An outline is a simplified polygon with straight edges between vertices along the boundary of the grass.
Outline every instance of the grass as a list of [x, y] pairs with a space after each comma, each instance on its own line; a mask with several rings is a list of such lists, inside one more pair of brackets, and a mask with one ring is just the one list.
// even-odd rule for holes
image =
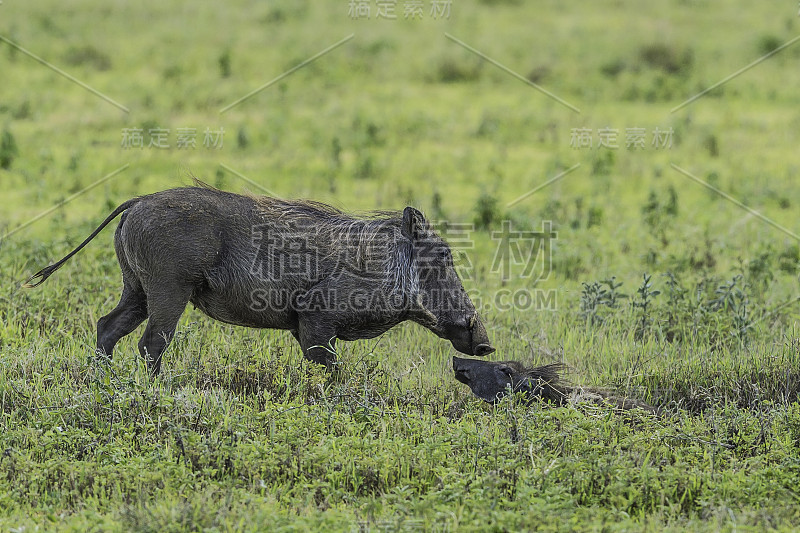
[[[675, 106], [792, 39], [799, 32], [796, 14], [745, 2], [663, 3], [600, 2], [574, 10], [557, 2], [453, 2], [451, 19], [414, 21], [398, 20], [351, 20], [347, 2], [319, 6], [295, 1], [226, 4], [157, 2], [112, 6], [86, 0], [65, 6], [48, 1], [3, 4], [0, 34], [131, 109], [127, 114], [40, 64], [6, 42], [0, 43], [3, 78], [0, 88], [0, 234], [16, 231], [0, 240], [0, 530], [193, 531], [271, 530], [580, 531], [793, 530], [800, 527], [796, 488], [800, 477], [799, 253], [796, 226], [798, 45], [791, 46], [674, 113]], [[285, 197], [311, 197], [350, 210], [420, 208], [433, 218], [446, 221], [465, 285], [475, 297], [497, 352], [491, 358], [568, 364], [572, 383], [604, 387], [660, 406], [661, 418], [634, 411], [622, 415], [588, 404], [557, 408], [511, 400], [487, 407], [452, 378], [450, 344], [409, 323], [375, 340], [339, 344], [341, 372], [331, 375], [304, 360], [290, 333], [228, 327], [187, 308], [159, 379], [150, 380], [135, 347], [141, 330], [122, 341], [110, 365], [93, 355], [96, 320], [115, 306], [121, 284], [108, 229], [44, 285], [34, 290], [22, 290], [19, 283], [81, 242], [112, 209], [129, 197], [189, 183], [191, 174], [226, 190], [262, 192], [253, 182]], [[546, 219], [557, 234], [541, 280], [523, 276], [524, 261], [494, 269], [504, 220], [519, 229], [539, 231]], [[124, 149], [121, 143], [124, 128], [168, 128], [170, 148]], [[444, 36], [445, 31], [582, 110], [578, 114], [507, 74]], [[224, 113], [219, 110], [352, 33], [352, 40]], [[674, 164], [770, 219], [771, 225], [674, 169]], [[549, 306], [507, 304], [533, 290], [554, 295]], [[647, 144], [637, 151], [625, 148], [626, 128], [645, 128]], [[569, 142], [575, 128], [591, 128], [594, 148], [573, 148]], [[197, 148], [177, 149], [177, 128], [197, 128]], [[598, 131], [618, 129], [619, 149], [597, 148]], [[649, 142], [655, 129], [674, 131], [672, 147], [654, 148]], [[204, 129], [225, 130], [222, 148], [203, 147]], [[77, 192], [77, 198], [20, 231], [14, 229]], [[517, 199], [578, 163], [577, 169], [516, 203]], [[127, 170], [82, 194], [83, 189], [126, 163]]]

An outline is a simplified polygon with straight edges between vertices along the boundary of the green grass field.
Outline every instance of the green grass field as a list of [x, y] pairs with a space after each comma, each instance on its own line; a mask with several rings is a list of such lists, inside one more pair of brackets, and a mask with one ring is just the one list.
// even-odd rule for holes
[[[798, 179], [800, 168], [800, 25], [796, 3], [607, 1], [587, 3], [452, 0], [447, 17], [432, 15], [433, 0], [424, 0], [422, 17], [404, 17], [414, 2], [395, 2], [395, 19], [379, 18], [377, 2], [118, 2], [4, 1], [0, 9], [0, 531], [686, 531], [788, 531], [800, 528], [800, 237]], [[113, 208], [133, 196], [189, 184], [193, 175], [224, 190], [320, 200], [350, 211], [419, 207], [433, 220], [448, 221], [464, 284], [474, 296], [497, 352], [490, 359], [567, 364], [571, 382], [641, 399], [661, 408], [661, 417], [580, 403], [558, 408], [513, 398], [488, 407], [452, 378], [452, 346], [417, 325], [403, 324], [378, 339], [338, 344], [342, 371], [333, 376], [305, 361], [290, 333], [225, 326], [188, 307], [157, 379], [151, 380], [136, 348], [142, 328], [122, 341], [110, 366], [94, 357], [95, 322], [115, 306], [122, 285], [109, 228], [39, 289], [22, 289], [20, 283], [79, 244]], [[539, 231], [547, 220], [556, 232], [550, 259], [518, 257], [497, 238], [506, 220], [515, 231]], [[131, 131], [141, 131], [143, 147], [124, 146]], [[350, 16], [356, 4], [369, 6], [369, 18]], [[642, 146], [626, 147], [635, 130], [644, 134]], [[589, 134], [591, 148], [575, 142], [580, 129]], [[180, 135], [195, 139], [195, 146], [178, 147]], [[291, 70], [336, 43], [330, 51], [298, 69]]]

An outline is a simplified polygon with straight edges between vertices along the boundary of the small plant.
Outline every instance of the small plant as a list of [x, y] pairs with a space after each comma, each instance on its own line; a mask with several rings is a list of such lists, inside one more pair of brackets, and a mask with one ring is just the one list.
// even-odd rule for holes
[[339, 171], [341, 165], [341, 158], [342, 148], [341, 143], [338, 137], [334, 137], [331, 142], [331, 158], [330, 160], [332, 169]]
[[75, 172], [78, 168], [80, 164], [82, 156], [79, 152], [73, 152], [70, 157], [70, 159], [67, 168], [70, 172]]
[[732, 317], [733, 335], [740, 340], [744, 340], [750, 325], [748, 309], [749, 304], [749, 300], [745, 291], [746, 288], [743, 283], [743, 276], [738, 274], [729, 281], [719, 284], [714, 292], [715, 297], [707, 303], [709, 307], [712, 311], [722, 311], [728, 314]]
[[667, 272], [665, 275], [666, 279], [665, 284], [667, 288], [667, 313], [665, 339], [670, 342], [677, 339], [682, 339], [682, 328], [685, 318], [690, 312], [687, 308], [687, 291], [672, 272]]
[[605, 150], [598, 153], [592, 163], [592, 167], [591, 174], [597, 176], [606, 176], [610, 175], [615, 163], [615, 156], [613, 150]]
[[334, 137], [331, 142], [330, 163], [328, 174], [328, 185], [330, 193], [335, 193], [337, 189], [336, 179], [341, 168], [341, 155], [342, 149], [340, 141], [338, 137]]
[[704, 140], [703, 144], [706, 149], [711, 157], [715, 158], [719, 156], [719, 144], [717, 136], [713, 134], [709, 134]]
[[736, 306], [737, 302], [744, 298], [742, 290], [737, 286], [742, 279], [742, 275], [736, 275], [728, 282], [721, 283], [714, 291], [716, 297], [708, 302], [709, 308], [714, 311], [727, 310]]
[[762, 55], [770, 54], [779, 48], [783, 43], [783, 39], [775, 35], [763, 35], [758, 41], [758, 52]]
[[635, 335], [636, 340], [642, 340], [651, 327], [652, 323], [651, 315], [653, 299], [661, 293], [659, 290], [652, 288], [651, 276], [644, 272], [642, 285], [637, 290], [638, 298], [632, 302], [633, 307], [640, 310], [637, 320]]
[[479, 62], [472, 60], [457, 60], [451, 57], [447, 57], [440, 60], [432, 77], [432, 81], [443, 83], [448, 83], [471, 82], [478, 80], [480, 76], [481, 66]]
[[644, 221], [652, 235], [660, 241], [664, 247], [670, 243], [667, 237], [667, 230], [678, 213], [678, 197], [676, 189], [671, 185], [667, 189], [667, 197], [665, 200], [656, 190], [651, 190], [648, 196], [647, 202], [642, 206], [642, 213]]
[[601, 73], [610, 78], [614, 78], [624, 71], [626, 67], [625, 63], [619, 58], [603, 64], [600, 68]]
[[375, 173], [375, 168], [374, 161], [372, 155], [366, 154], [360, 158], [357, 167], [355, 171], [354, 177], [358, 179], [368, 179], [374, 177]]
[[32, 114], [32, 110], [30, 100], [26, 99], [12, 112], [12, 117], [17, 120], [22, 120], [31, 118]]
[[432, 211], [433, 219], [439, 221], [447, 221], [447, 216], [442, 205], [442, 196], [438, 191], [434, 191], [431, 202], [432, 202]]
[[218, 65], [221, 78], [229, 78], [232, 72], [231, 63], [231, 53], [229, 49], [227, 49], [218, 57]]
[[773, 252], [768, 246], [767, 249], [756, 254], [754, 258], [747, 261], [745, 269], [748, 281], [752, 284], [765, 289], [774, 280], [773, 267]]
[[74, 66], [81, 66], [85, 65], [93, 68], [99, 71], [105, 71], [110, 69], [112, 65], [111, 59], [109, 55], [93, 46], [87, 46], [70, 48], [66, 53], [64, 59], [67, 64]]
[[678, 75], [687, 75], [691, 70], [694, 61], [694, 57], [691, 49], [680, 50], [672, 46], [662, 43], [654, 43], [641, 48], [639, 52], [639, 59], [647, 66], [654, 69], [660, 70], [667, 74]]
[[18, 148], [14, 136], [7, 127], [3, 132], [0, 138], [0, 168], [8, 170], [18, 154]]
[[780, 270], [788, 274], [792, 275], [796, 274], [800, 265], [800, 247], [796, 244], [791, 244], [784, 249], [778, 256], [778, 265]]
[[604, 216], [604, 211], [602, 207], [598, 206], [591, 206], [588, 211], [586, 225], [587, 228], [589, 228], [602, 225], [603, 220]]
[[219, 189], [224, 189], [226, 185], [225, 172], [221, 169], [218, 168], [215, 173], [215, 177], [214, 186]]
[[616, 282], [616, 277], [612, 276], [611, 278], [590, 283], [583, 282], [580, 305], [580, 316], [589, 326], [593, 326], [602, 323], [606, 318], [598, 313], [602, 308], [611, 309], [617, 309], [619, 304], [619, 300], [629, 297], [617, 290], [622, 286], [622, 282]]
[[249, 144], [249, 136], [244, 126], [241, 126], [237, 132], [237, 147], [240, 149], [245, 149]]
[[497, 198], [493, 195], [489, 193], [484, 193], [479, 197], [475, 207], [474, 225], [477, 230], [488, 230], [497, 221], [501, 218], [501, 215]]

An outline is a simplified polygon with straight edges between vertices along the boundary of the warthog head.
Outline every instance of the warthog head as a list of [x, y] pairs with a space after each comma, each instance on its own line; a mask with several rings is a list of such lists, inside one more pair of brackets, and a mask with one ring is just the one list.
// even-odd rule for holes
[[412, 292], [415, 296], [413, 320], [426, 327], [442, 338], [448, 339], [457, 351], [470, 355], [484, 356], [496, 351], [491, 345], [485, 328], [454, 267], [452, 254], [450, 248], [444, 240], [432, 230], [422, 214], [414, 208], [408, 207], [404, 210], [401, 229], [402, 235], [408, 240], [405, 249], [400, 252], [408, 256], [416, 273]]
[[565, 396], [564, 392], [557, 384], [559, 380], [559, 371], [563, 369], [563, 365], [557, 363], [529, 369], [520, 363], [515, 361], [495, 362], [453, 357], [453, 369], [457, 380], [469, 386], [474, 395], [490, 403], [495, 403], [502, 397], [510, 392], [524, 392], [532, 398], [539, 397], [559, 404], [563, 403]]

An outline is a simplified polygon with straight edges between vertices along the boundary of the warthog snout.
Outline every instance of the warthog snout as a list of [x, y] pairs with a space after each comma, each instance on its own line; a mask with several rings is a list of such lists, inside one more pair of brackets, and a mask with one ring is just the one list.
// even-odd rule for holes
[[476, 345], [474, 352], [474, 355], [479, 356], [486, 356], [494, 352], [495, 348], [488, 344], [484, 343]]
[[487, 333], [483, 324], [478, 318], [477, 311], [471, 315], [471, 316], [468, 322], [468, 327], [472, 336], [473, 346], [472, 355], [479, 356], [486, 356], [494, 352], [495, 348], [489, 343]]
[[468, 322], [468, 328], [470, 333], [472, 350], [471, 349], [471, 354], [477, 356], [486, 356], [494, 352], [495, 348], [490, 344], [486, 330], [484, 325], [478, 317], [477, 312], [472, 314]]
[[483, 324], [476, 313], [472, 313], [469, 318], [444, 327], [444, 332], [442, 336], [450, 340], [454, 348], [460, 352], [468, 355], [481, 356], [485, 356], [494, 352], [495, 348], [490, 343], [487, 333]]

